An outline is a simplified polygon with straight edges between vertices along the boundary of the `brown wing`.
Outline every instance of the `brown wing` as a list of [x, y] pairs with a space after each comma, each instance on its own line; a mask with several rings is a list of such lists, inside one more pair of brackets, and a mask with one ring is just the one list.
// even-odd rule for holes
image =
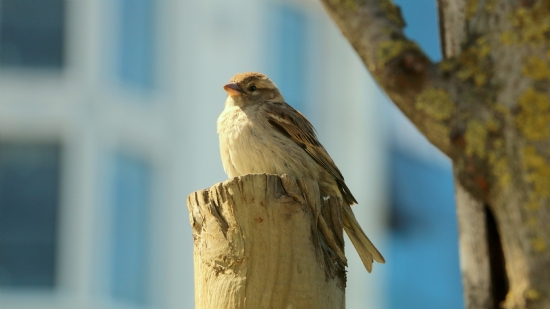
[[346, 185], [343, 176], [335, 164], [322, 145], [318, 141], [314, 127], [311, 124], [301, 113], [286, 103], [282, 102], [271, 102], [265, 105], [268, 110], [268, 122], [278, 131], [292, 140], [299, 146], [311, 157], [334, 177], [343, 196], [346, 201], [350, 205], [357, 202]]

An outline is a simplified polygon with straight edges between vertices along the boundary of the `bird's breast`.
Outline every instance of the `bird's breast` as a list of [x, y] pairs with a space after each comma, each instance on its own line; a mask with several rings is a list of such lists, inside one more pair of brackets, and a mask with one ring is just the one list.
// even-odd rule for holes
[[268, 123], [267, 118], [261, 112], [249, 111], [245, 112], [238, 108], [226, 108], [218, 119], [218, 130], [222, 160], [225, 170], [229, 177], [234, 177], [252, 173], [288, 174], [300, 177], [312, 177], [318, 165], [297, 145], [292, 141], [278, 132]]

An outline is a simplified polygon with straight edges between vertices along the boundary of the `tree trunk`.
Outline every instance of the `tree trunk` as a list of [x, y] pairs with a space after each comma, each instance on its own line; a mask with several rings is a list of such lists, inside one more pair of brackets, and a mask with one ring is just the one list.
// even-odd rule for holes
[[312, 180], [273, 175], [257, 174], [238, 177], [207, 189], [192, 193], [187, 199], [194, 241], [195, 299], [197, 309], [245, 308], [256, 309], [263, 308], [276, 309], [299, 308], [325, 309], [345, 308], [345, 257], [343, 253], [343, 230], [340, 210], [342, 201], [338, 198], [321, 199], [318, 184]]
[[394, 102], [429, 140], [452, 159], [455, 176], [463, 281], [467, 308], [550, 308], [550, 33], [550, 2], [546, 0], [438, 0], [444, 61], [433, 64], [417, 45], [405, 37], [403, 31], [404, 22], [399, 9], [389, 0], [321, 0], [330, 15], [354, 48], [376, 80]]
[[466, 308], [499, 308], [499, 304], [504, 300], [508, 287], [508, 283], [505, 273], [503, 256], [500, 239], [494, 221], [494, 217], [487, 206], [474, 198], [461, 186], [460, 182], [455, 182], [459, 237], [460, 259]]

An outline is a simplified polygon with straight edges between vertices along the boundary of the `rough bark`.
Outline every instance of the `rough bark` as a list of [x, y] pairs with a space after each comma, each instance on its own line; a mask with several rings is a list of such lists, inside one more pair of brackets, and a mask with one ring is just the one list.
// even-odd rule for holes
[[502, 302], [501, 294], [497, 294], [493, 285], [491, 267], [491, 255], [490, 255], [488, 218], [487, 209], [483, 203], [475, 199], [461, 186], [459, 182], [456, 182], [456, 195], [459, 236], [460, 260], [466, 308], [497, 308], [501, 300]]
[[187, 199], [194, 240], [195, 302], [197, 309], [271, 308], [275, 309], [302, 308], [322, 309], [345, 308], [345, 257], [343, 253], [344, 245], [340, 199], [332, 197], [326, 200], [320, 197], [318, 184], [312, 180], [265, 174], [255, 174], [235, 178], [191, 194]]
[[[354, 48], [376, 80], [394, 102], [429, 140], [452, 159], [455, 173], [463, 275], [467, 308], [550, 308], [550, 48], [550, 2], [546, 0], [438, 0], [444, 61], [431, 63], [418, 46], [406, 38], [402, 29], [404, 24], [399, 9], [389, 0], [321, 0], [329, 14]], [[481, 237], [474, 237], [477, 230]]]

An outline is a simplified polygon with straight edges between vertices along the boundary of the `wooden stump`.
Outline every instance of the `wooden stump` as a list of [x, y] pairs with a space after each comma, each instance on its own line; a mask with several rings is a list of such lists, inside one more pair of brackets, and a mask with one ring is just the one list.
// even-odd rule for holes
[[303, 309], [345, 308], [344, 290], [346, 261], [343, 252], [343, 234], [341, 214], [341, 199], [333, 197], [328, 199], [320, 197], [318, 184], [312, 180], [265, 174], [254, 174], [235, 178], [189, 195], [188, 202], [194, 241], [195, 301], [196, 309], [244, 308]]

